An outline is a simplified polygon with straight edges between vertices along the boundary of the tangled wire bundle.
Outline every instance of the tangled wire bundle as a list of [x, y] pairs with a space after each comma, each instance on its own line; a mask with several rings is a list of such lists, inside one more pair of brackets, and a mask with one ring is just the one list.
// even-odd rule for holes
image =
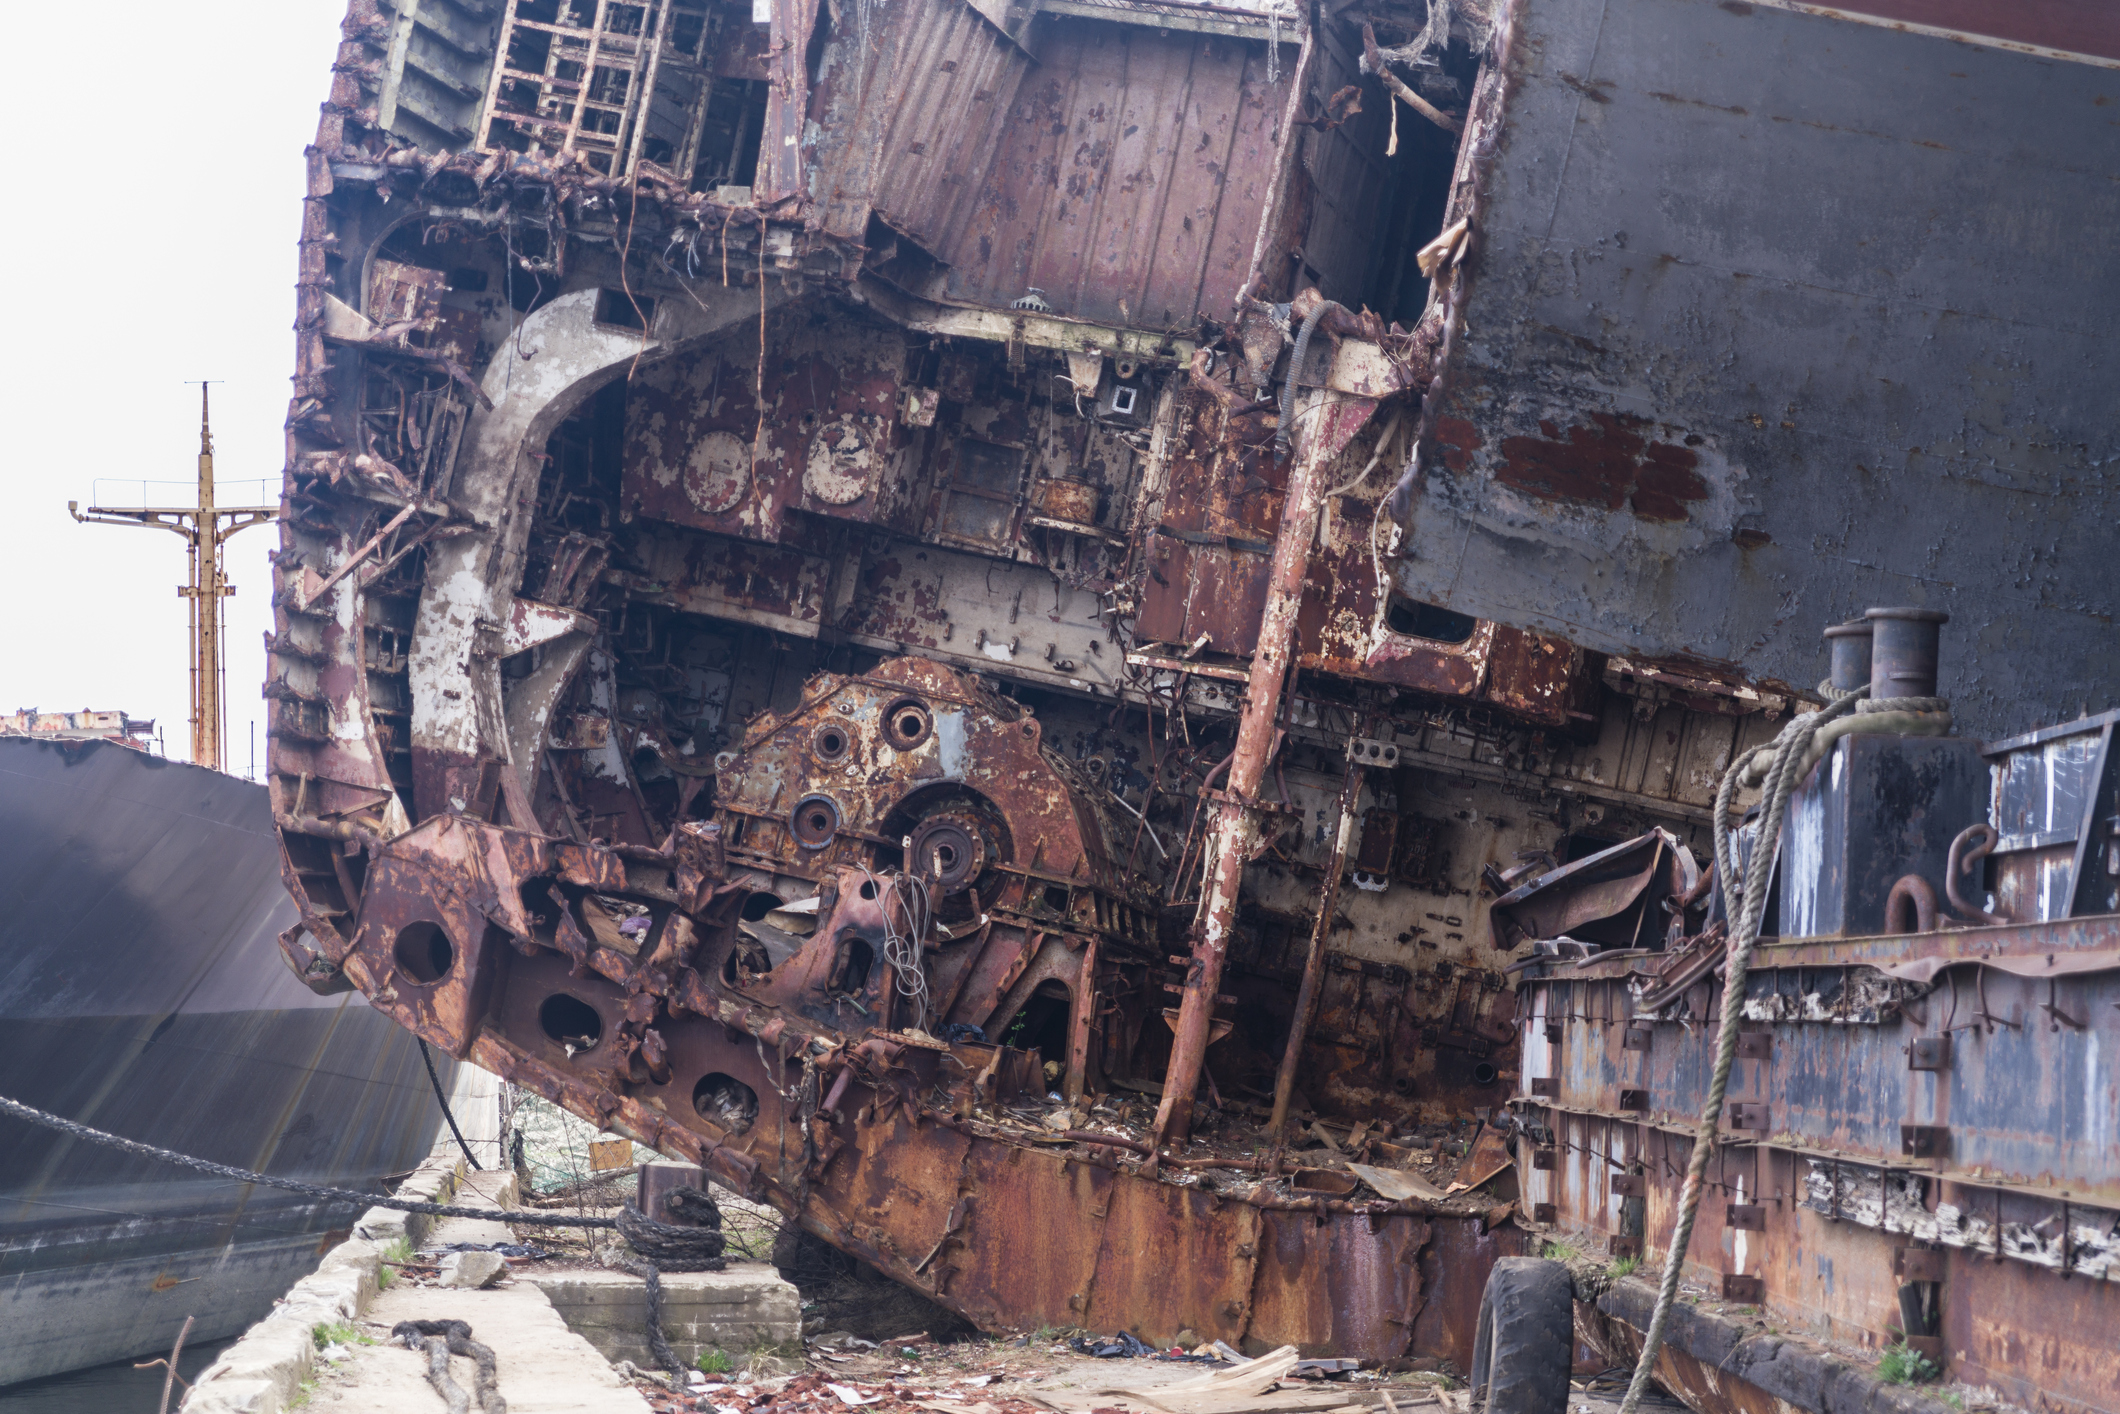
[[468, 1414], [471, 1399], [449, 1374], [450, 1355], [462, 1355], [475, 1361], [474, 1391], [482, 1414], [507, 1414], [507, 1404], [497, 1391], [496, 1358], [490, 1347], [471, 1339], [472, 1327], [462, 1320], [405, 1320], [394, 1325], [389, 1339], [428, 1356], [426, 1378], [445, 1403], [450, 1414]]

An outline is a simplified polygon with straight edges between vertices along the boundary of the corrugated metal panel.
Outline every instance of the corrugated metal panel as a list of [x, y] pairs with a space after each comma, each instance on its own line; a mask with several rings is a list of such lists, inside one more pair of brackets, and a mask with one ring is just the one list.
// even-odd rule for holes
[[1824, 675], [1819, 629], [1869, 605], [1909, 603], [1947, 609], [1942, 685], [1966, 730], [1995, 734], [2113, 694], [2110, 637], [2120, 593], [2105, 567], [2115, 486], [2104, 344], [2120, 305], [2120, 271], [2084, 233], [2120, 224], [2115, 134], [2120, 72], [1772, 7], [1689, 0], [1618, 0], [1595, 7], [1526, 0], [1516, 6], [1501, 126], [1474, 122], [1478, 244], [1462, 318], [1423, 443], [1429, 463], [1398, 579], [1411, 597], [1564, 636], [1597, 651], [1701, 658], [1806, 687]]
[[[835, 151], [820, 156], [815, 199], [823, 206], [826, 229], [854, 238], [862, 236], [871, 206], [892, 226], [939, 254], [973, 206], [997, 149], [993, 128], [1009, 107], [1030, 61], [1024, 52], [962, 0], [903, 0], [890, 6], [868, 6], [869, 43], [863, 52], [857, 18], [834, 45], [814, 109], [825, 128], [844, 135]], [[865, 51], [868, 63], [858, 74], [851, 60]]]
[[[1035, 286], [1061, 314], [1143, 327], [1188, 328], [1203, 311], [1224, 318], [1245, 275], [1274, 160], [1274, 128], [1285, 89], [1266, 85], [1267, 46], [1232, 39], [1074, 20], [1053, 20], [1038, 36], [1039, 65], [1021, 84], [1003, 127], [991, 172], [968, 219], [954, 224], [941, 255], [951, 263], [949, 294], [972, 303], [1005, 304]], [[1283, 45], [1284, 85], [1297, 48]]]

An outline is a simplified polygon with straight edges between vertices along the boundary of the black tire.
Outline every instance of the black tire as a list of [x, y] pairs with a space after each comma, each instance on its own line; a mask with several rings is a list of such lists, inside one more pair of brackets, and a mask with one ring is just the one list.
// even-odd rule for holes
[[1572, 1275], [1561, 1263], [1527, 1256], [1498, 1259], [1485, 1286], [1479, 1313], [1470, 1379], [1476, 1404], [1490, 1414], [1566, 1414], [1571, 1385], [1574, 1292]]

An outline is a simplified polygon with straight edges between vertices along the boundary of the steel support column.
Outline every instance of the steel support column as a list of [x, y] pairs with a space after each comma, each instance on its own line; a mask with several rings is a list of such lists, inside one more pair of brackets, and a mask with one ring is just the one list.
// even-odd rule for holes
[[[1331, 440], [1313, 420], [1312, 429], [1294, 437], [1296, 450], [1271, 561], [1268, 586], [1235, 747], [1224, 791], [1217, 794], [1207, 853], [1209, 878], [1195, 922], [1192, 949], [1172, 1050], [1156, 1121], [1157, 1144], [1183, 1139], [1189, 1132], [1192, 1099], [1204, 1060], [1244, 869], [1258, 846], [1256, 796], [1276, 746], [1276, 722], [1293, 655], [1296, 621], [1315, 538], [1328, 465], [1332, 454]], [[1331, 395], [1321, 389], [1310, 392], [1299, 402], [1297, 422], [1313, 419]]]
[[[1325, 955], [1352, 832], [1355, 809], [1363, 777], [1363, 767], [1352, 748], [1337, 805], [1338, 817], [1335, 839], [1318, 900], [1317, 909], [1287, 1040], [1276, 1076], [1272, 1113], [1268, 1130], [1277, 1151], [1282, 1140], [1300, 1055], [1316, 1006]], [[1372, 720], [1365, 716], [1354, 730], [1356, 738], [1369, 735]]]

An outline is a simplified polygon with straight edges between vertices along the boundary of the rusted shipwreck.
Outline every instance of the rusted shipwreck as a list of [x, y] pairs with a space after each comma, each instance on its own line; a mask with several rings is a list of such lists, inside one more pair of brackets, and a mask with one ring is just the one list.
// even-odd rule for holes
[[[1821, 628], [1879, 602], [1955, 612], [1942, 675], [1962, 736], [1895, 719], [1843, 738], [1798, 797], [1692, 1273], [1733, 1306], [1687, 1309], [1659, 1369], [1698, 1408], [1845, 1407], [1860, 1351], [1900, 1340], [2017, 1401], [2115, 1411], [2116, 1071], [2109, 718], [1988, 742], [2110, 693], [2110, 585], [2074, 563], [2108, 494], [2084, 367], [2115, 277], [2062, 233], [2111, 213], [2110, 153], [2053, 151], [2052, 124], [2101, 122], [2120, 41], [2095, 19], [2029, 10], [1986, 37], [1927, 28], [1910, 11], [1648, 0], [1222, 6], [1157, 0], [353, 0], [310, 164], [270, 680], [273, 803], [302, 925], [283, 946], [312, 986], [354, 987], [426, 1039], [795, 1215], [805, 1229], [982, 1324], [1057, 1324], [1470, 1365], [1488, 1269], [1549, 1237], [1621, 1255], [1666, 1247], [1712, 1037], [1724, 894], [1704, 872], [1724, 769], [1824, 697]], [[1579, 1290], [1582, 1335], [1624, 1360], [1646, 1319], [1639, 1282]], [[1404, 1165], [1478, 1125], [1470, 1175], [1511, 1180], [1439, 1195]], [[1934, 215], [1940, 185], [1997, 216]]]

